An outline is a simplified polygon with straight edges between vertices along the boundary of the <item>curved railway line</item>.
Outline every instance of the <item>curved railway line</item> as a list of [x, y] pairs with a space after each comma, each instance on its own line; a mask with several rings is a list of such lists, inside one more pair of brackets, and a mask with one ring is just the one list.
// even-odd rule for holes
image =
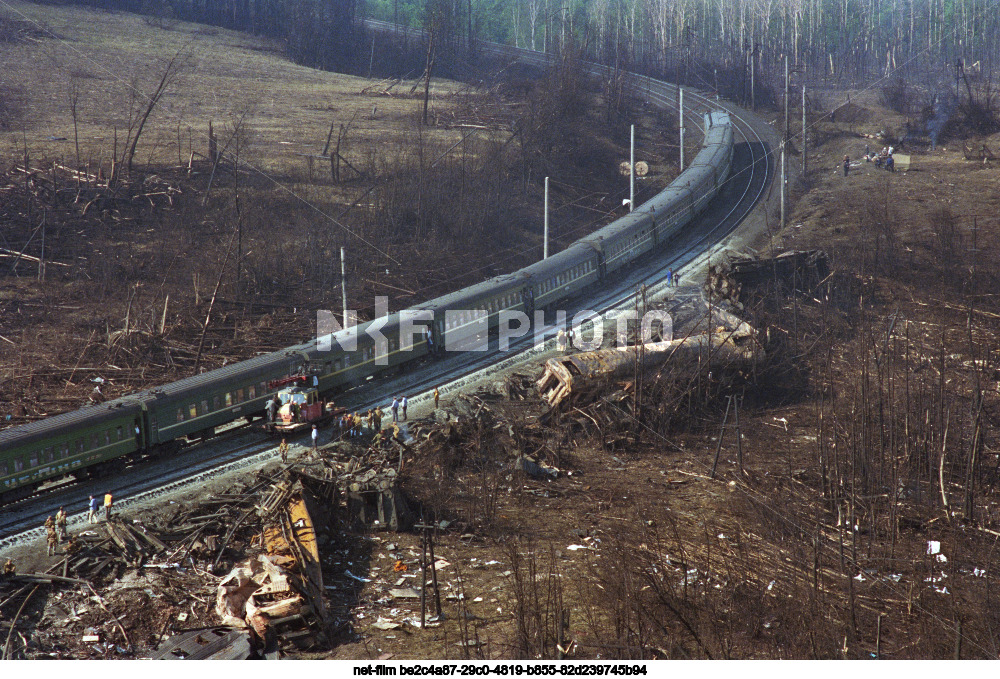
[[[703, 93], [685, 90], [685, 120], [697, 127], [706, 111], [723, 109], [728, 112], [734, 128], [734, 151], [732, 175], [719, 199], [685, 229], [668, 250], [661, 249], [641, 256], [623, 273], [617, 274], [564, 306], [568, 316], [586, 308], [604, 314], [632, 307], [637, 286], [646, 285], [655, 293], [666, 265], [678, 270], [729, 235], [746, 219], [764, 195], [774, 174], [772, 154], [758, 123], [743, 115], [739, 108], [727, 106]], [[274, 440], [260, 440], [260, 434], [233, 425], [209, 441], [189, 445], [169, 457], [140, 464], [113, 479], [87, 480], [49, 488], [46, 492], [5, 506], [0, 514], [0, 549], [41, 536], [43, 518], [62, 505], [74, 508], [85, 506], [88, 494], [98, 495], [110, 490], [118, 498], [129, 498], [124, 502], [116, 500], [117, 510], [192, 486], [231, 469], [244, 468], [273, 458]], [[508, 352], [501, 352], [491, 343], [490, 351], [452, 354], [441, 360], [424, 360], [401, 376], [377, 376], [337, 396], [338, 403], [354, 410], [385, 406], [385, 395], [404, 393], [411, 395], [411, 407], [418, 408], [426, 396], [419, 396], [439, 385], [446, 396], [483, 375], [542, 354], [545, 350], [534, 347], [534, 336], [530, 333], [512, 341]], [[637, 79], [651, 104], [666, 108], [677, 108], [677, 86], [647, 78]], [[544, 65], [547, 57], [523, 50], [501, 49], [531, 64]], [[83, 525], [86, 514], [73, 512], [70, 519], [71, 525]], [[592, 66], [592, 74], [600, 76], [604, 67]]]

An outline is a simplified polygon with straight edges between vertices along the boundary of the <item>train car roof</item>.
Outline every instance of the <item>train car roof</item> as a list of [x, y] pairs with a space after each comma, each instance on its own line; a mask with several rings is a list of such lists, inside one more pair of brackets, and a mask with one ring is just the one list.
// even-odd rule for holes
[[524, 276], [525, 268], [515, 272], [494, 277], [482, 282], [436, 298], [418, 306], [417, 308], [434, 310], [442, 308], [457, 309], [462, 309], [464, 304], [470, 305], [482, 298], [492, 296], [492, 293], [501, 293], [506, 290], [519, 288], [527, 283]]
[[731, 120], [728, 111], [722, 110], [716, 110], [704, 113], [706, 131], [714, 127], [720, 126], [731, 125]]
[[583, 241], [576, 241], [572, 245], [547, 259], [541, 260], [521, 270], [535, 279], [544, 279], [564, 272], [575, 263], [597, 256], [593, 247]]
[[83, 427], [95, 426], [125, 418], [133, 418], [141, 413], [141, 401], [134, 398], [123, 398], [96, 405], [90, 406], [49, 417], [5, 430], [0, 431], [0, 451], [6, 451], [17, 445], [23, 445], [38, 440], [42, 440], [65, 430], [74, 430]]
[[177, 397], [193, 392], [199, 392], [207, 387], [231, 383], [237, 379], [246, 375], [282, 362], [299, 357], [294, 348], [289, 348], [280, 351], [262, 355], [238, 362], [175, 382], [152, 389], [147, 392], [158, 398], [167, 397]]

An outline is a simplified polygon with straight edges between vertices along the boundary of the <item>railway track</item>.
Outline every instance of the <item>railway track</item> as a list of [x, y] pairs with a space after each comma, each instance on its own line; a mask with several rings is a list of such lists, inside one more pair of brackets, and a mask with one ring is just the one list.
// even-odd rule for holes
[[[668, 266], [677, 271], [734, 232], [763, 198], [774, 175], [774, 161], [760, 123], [737, 108], [713, 99], [707, 94], [685, 89], [685, 123], [700, 129], [702, 113], [712, 109], [727, 109], [735, 126], [736, 144], [732, 174], [719, 198], [701, 217], [690, 224], [684, 236], [665, 251], [647, 253], [603, 289], [595, 289], [565, 305], [568, 318], [585, 309], [607, 315], [633, 308], [637, 289], [645, 285], [650, 299], [665, 291], [663, 272]], [[0, 550], [43, 536], [42, 522], [60, 506], [70, 507], [70, 530], [86, 527], [86, 513], [72, 510], [86, 505], [87, 496], [113, 492], [116, 511], [128, 510], [191, 488], [229, 472], [256, 466], [275, 457], [275, 440], [263, 438], [257, 429], [234, 426], [209, 441], [188, 446], [169, 458], [129, 467], [117, 478], [82, 481], [6, 506], [0, 516]], [[436, 385], [446, 396], [508, 367], [543, 356], [552, 349], [552, 338], [542, 347], [535, 347], [532, 333], [512, 341], [509, 350], [501, 353], [492, 339], [488, 352], [457, 353], [440, 360], [427, 360], [400, 376], [376, 377], [338, 396], [337, 402], [353, 411], [385, 406], [394, 394], [408, 394], [413, 411], [420, 409]], [[666, 108], [677, 108], [677, 86], [643, 77], [636, 81], [652, 104]], [[534, 65], [545, 65], [548, 57], [524, 50], [499, 48]], [[601, 75], [604, 67], [593, 65], [592, 74]]]

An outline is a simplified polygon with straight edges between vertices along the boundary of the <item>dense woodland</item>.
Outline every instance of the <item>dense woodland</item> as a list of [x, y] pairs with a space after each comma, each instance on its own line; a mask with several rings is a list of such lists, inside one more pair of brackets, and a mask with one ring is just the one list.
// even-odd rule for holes
[[90, 4], [111, 9], [146, 13], [161, 20], [183, 19], [267, 35], [284, 41], [291, 57], [307, 65], [329, 69], [367, 73], [374, 61], [374, 45], [360, 21], [366, 17], [429, 29], [438, 37], [438, 67], [474, 53], [475, 41], [484, 40], [556, 52], [570, 41], [589, 57], [627, 69], [680, 79], [688, 84], [739, 96], [752, 60], [763, 79], [781, 74], [785, 57], [811, 80], [834, 79], [840, 84], [872, 81], [894, 74], [934, 87], [935, 79], [953, 80], [957, 64], [974, 73], [990, 71], [998, 50], [1000, 15], [993, 0], [564, 0], [188, 0], [86, 0]]

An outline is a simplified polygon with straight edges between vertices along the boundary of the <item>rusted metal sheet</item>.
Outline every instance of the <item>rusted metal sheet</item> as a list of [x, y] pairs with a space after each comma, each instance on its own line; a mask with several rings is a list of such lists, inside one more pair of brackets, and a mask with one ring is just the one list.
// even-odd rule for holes
[[739, 361], [752, 362], [758, 348], [755, 332], [748, 323], [721, 309], [711, 309], [711, 315], [714, 327], [712, 331], [675, 340], [579, 353], [546, 361], [543, 374], [537, 383], [540, 393], [552, 408], [557, 407], [573, 394], [574, 390], [593, 379], [623, 377], [632, 373], [636, 368], [645, 369], [669, 361], [701, 361], [711, 365], [724, 365]]

